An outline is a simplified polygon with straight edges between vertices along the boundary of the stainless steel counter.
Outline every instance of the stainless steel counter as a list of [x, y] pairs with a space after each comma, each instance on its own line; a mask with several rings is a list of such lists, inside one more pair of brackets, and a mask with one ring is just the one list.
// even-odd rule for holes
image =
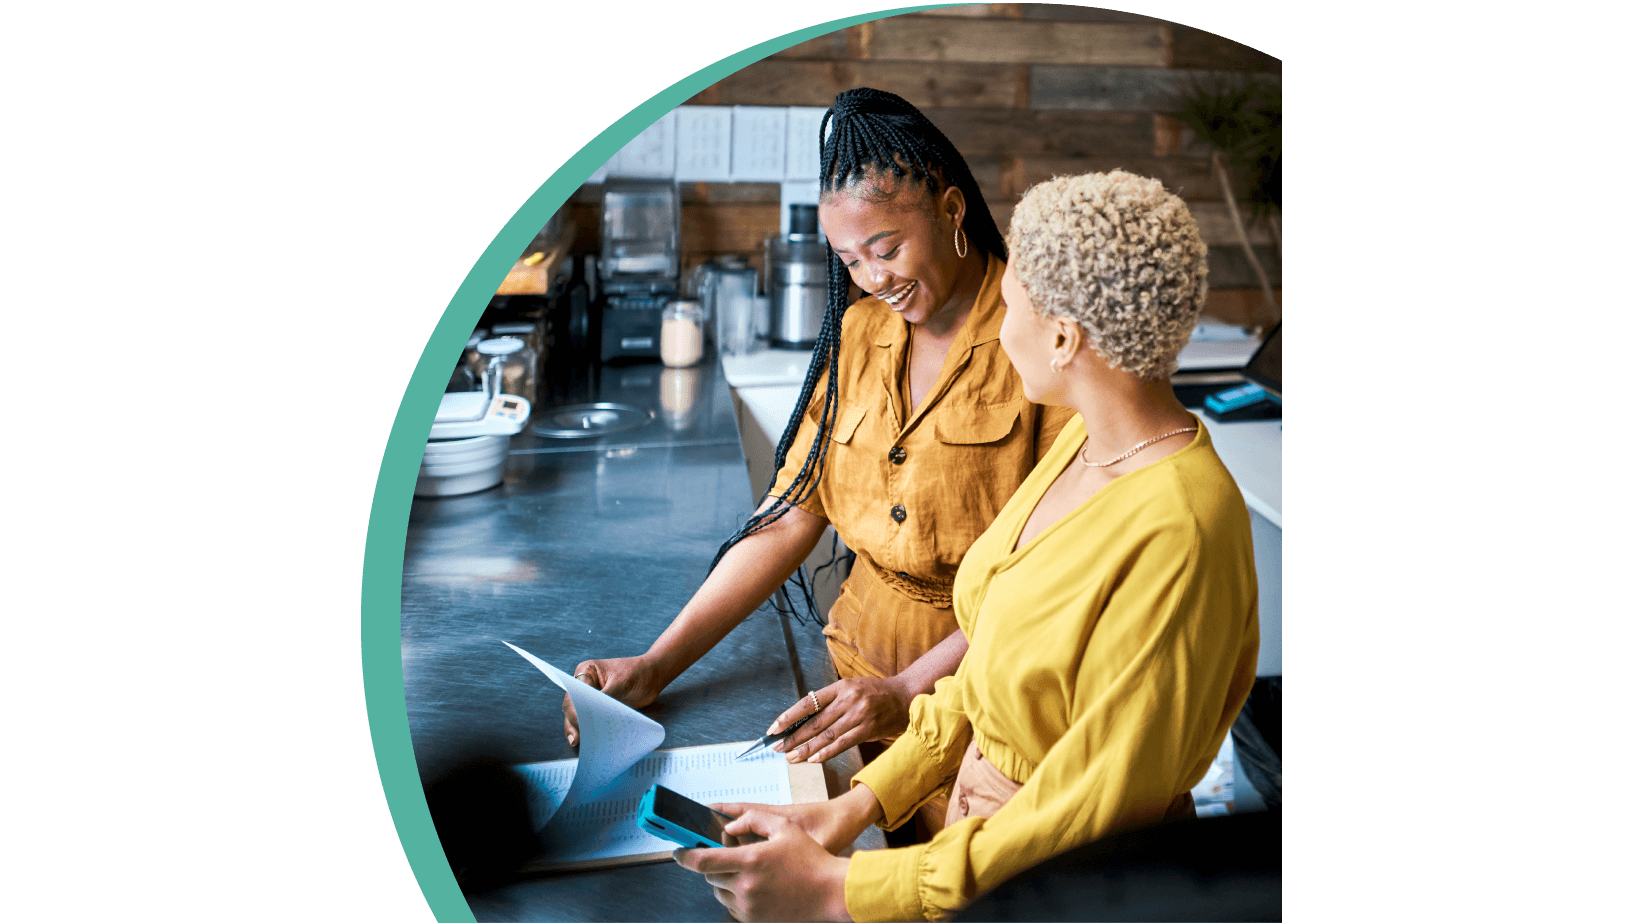
[[[494, 489], [464, 497], [415, 500], [410, 514], [402, 596], [402, 648], [409, 722], [423, 784], [478, 755], [519, 763], [572, 757], [561, 728], [561, 690], [500, 642], [512, 642], [567, 671], [582, 659], [641, 654], [696, 590], [717, 547], [752, 510], [752, 496], [727, 384], [715, 364], [692, 370], [665, 370], [659, 364], [601, 368], [551, 388], [551, 402], [618, 401], [654, 411], [654, 420], [638, 429], [589, 440], [535, 437], [527, 432], [514, 437], [504, 482]], [[666, 748], [752, 738], [802, 694], [833, 677], [820, 630], [764, 607], [675, 682], [646, 713], [666, 727]], [[521, 880], [468, 899], [477, 920], [724, 920], [726, 915], [700, 877], [667, 863]], [[833, 792], [848, 761], [832, 761]]]

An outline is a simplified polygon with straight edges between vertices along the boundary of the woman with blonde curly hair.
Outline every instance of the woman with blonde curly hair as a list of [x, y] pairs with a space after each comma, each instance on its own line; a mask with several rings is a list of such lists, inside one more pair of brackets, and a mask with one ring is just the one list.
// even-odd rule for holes
[[[1193, 813], [1190, 789], [1205, 773], [1253, 683], [1258, 637], [1252, 543], [1246, 507], [1200, 422], [1173, 397], [1168, 377], [1206, 299], [1206, 249], [1185, 204], [1155, 181], [1117, 171], [1051, 180], [1028, 191], [1012, 215], [1001, 342], [1033, 402], [1071, 407], [1077, 414], [963, 560], [954, 588], [956, 618], [971, 647], [956, 674], [913, 702], [908, 732], [854, 778], [851, 791], [826, 803], [796, 806], [721, 805], [738, 819], [727, 830], [768, 838], [748, 847], [678, 851], [679, 864], [703, 874], [738, 919], [938, 919], [1031, 865], [1107, 834]], [[871, 823], [898, 826], [955, 779], [946, 828], [924, 845], [835, 856]]]

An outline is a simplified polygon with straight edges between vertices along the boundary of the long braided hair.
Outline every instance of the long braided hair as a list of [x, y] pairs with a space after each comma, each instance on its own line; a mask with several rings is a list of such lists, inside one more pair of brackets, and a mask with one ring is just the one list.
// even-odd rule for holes
[[[823, 117], [820, 130], [821, 196], [846, 189], [857, 182], [884, 175], [922, 181], [931, 197], [937, 197], [943, 182], [958, 187], [967, 202], [962, 231], [983, 252], [1007, 260], [1005, 242], [965, 161], [944, 134], [916, 108], [896, 94], [869, 88], [857, 88], [840, 93]], [[712, 569], [735, 544], [781, 518], [791, 507], [808, 499], [819, 485], [837, 416], [837, 383], [843, 313], [848, 307], [850, 277], [839, 255], [828, 250], [827, 269], [828, 303], [797, 403], [775, 450], [775, 473], [766, 492], [772, 492], [823, 372], [826, 382], [818, 433], [798, 473], [767, 510], [755, 514], [723, 544], [712, 561]], [[804, 585], [804, 594], [813, 617], [813, 601]]]

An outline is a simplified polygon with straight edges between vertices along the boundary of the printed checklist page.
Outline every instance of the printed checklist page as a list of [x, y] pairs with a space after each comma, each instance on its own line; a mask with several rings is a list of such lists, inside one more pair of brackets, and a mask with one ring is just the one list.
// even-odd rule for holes
[[551, 761], [514, 767], [524, 780], [531, 817], [540, 832], [547, 862], [560, 863], [649, 854], [667, 854], [678, 845], [647, 834], [637, 826], [638, 804], [651, 785], [660, 784], [705, 805], [718, 802], [792, 803], [788, 766], [782, 754], [766, 751], [735, 762], [734, 757], [751, 743], [744, 742], [656, 751], [638, 760], [597, 796], [553, 813], [576, 774], [576, 760]]
[[516, 646], [507, 644], [567, 693], [576, 708], [580, 733], [579, 758], [536, 763], [513, 767], [524, 780], [531, 824], [541, 838], [547, 863], [563, 863], [670, 852], [677, 844], [648, 835], [637, 826], [637, 806], [650, 785], [659, 784], [704, 804], [720, 802], [792, 803], [789, 769], [783, 755], [767, 750], [737, 761], [734, 757], [751, 745], [749, 741], [658, 751], [665, 730], [656, 722]]
[[658, 723], [602, 692], [578, 680], [512, 644], [503, 642], [535, 666], [568, 694], [576, 709], [580, 737], [579, 760], [569, 760], [569, 779], [564, 791], [546, 810], [545, 816], [536, 827], [537, 831], [559, 809], [572, 809], [595, 795], [664, 740], [665, 731]]

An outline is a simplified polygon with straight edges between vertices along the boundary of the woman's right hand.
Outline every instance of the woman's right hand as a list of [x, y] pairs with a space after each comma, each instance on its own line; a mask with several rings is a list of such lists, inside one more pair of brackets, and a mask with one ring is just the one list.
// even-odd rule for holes
[[[585, 661], [577, 665], [574, 672], [576, 678], [635, 709], [644, 707], [654, 702], [664, 687], [660, 681], [655, 669], [644, 656]], [[579, 738], [577, 715], [571, 698], [566, 693], [563, 704], [566, 737], [571, 746], [578, 746]]]
[[852, 845], [863, 831], [883, 815], [875, 797], [866, 786], [860, 784], [841, 796], [825, 801], [791, 805], [775, 805], [744, 803], [718, 803], [709, 806], [737, 819], [750, 807], [782, 816], [791, 821], [834, 856]]

